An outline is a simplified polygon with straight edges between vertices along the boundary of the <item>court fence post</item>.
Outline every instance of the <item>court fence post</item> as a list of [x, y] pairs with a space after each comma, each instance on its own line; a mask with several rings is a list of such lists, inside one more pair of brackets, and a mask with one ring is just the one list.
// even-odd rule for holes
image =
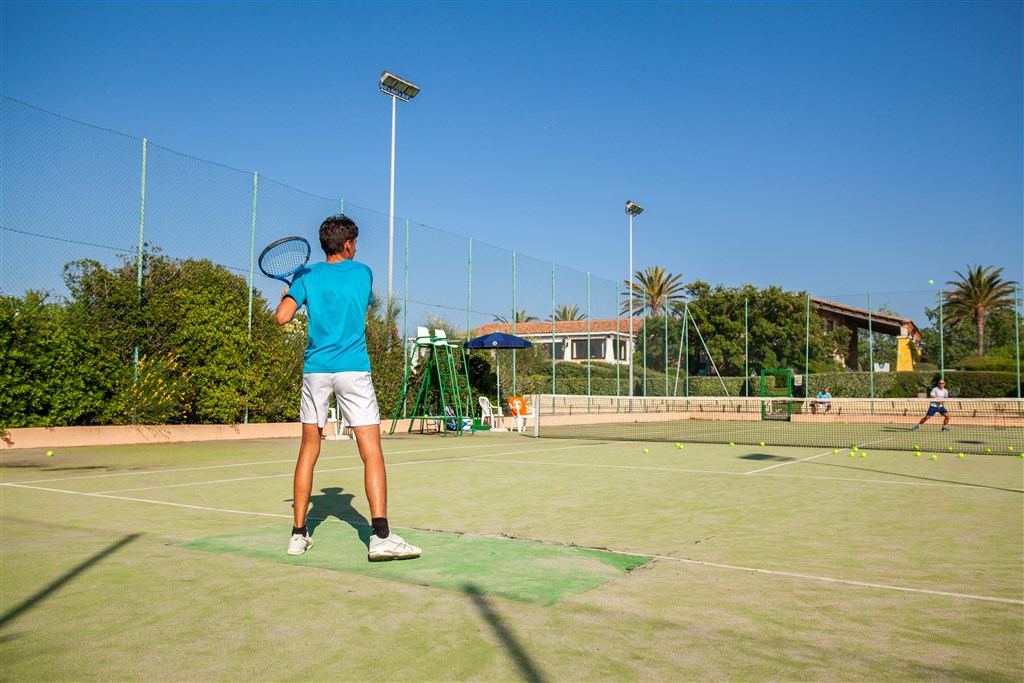
[[[253, 303], [254, 275], [254, 254], [257, 211], [258, 172], [253, 172], [253, 181], [252, 204], [250, 240], [250, 261], [248, 291], [248, 339], [251, 343], [252, 337]], [[249, 423], [249, 393], [247, 384], [245, 402], [244, 425]], [[251, 368], [252, 358], [250, 349], [247, 365]]]
[[[139, 237], [137, 255], [137, 310], [141, 312], [142, 306], [143, 253], [144, 249], [144, 231], [147, 155], [147, 139], [143, 137], [142, 145], [141, 185], [140, 198]], [[137, 342], [134, 348], [134, 359], [133, 384], [137, 384], [138, 380], [140, 360], [140, 350]], [[136, 421], [135, 407], [133, 402], [132, 413], [132, 423]]]

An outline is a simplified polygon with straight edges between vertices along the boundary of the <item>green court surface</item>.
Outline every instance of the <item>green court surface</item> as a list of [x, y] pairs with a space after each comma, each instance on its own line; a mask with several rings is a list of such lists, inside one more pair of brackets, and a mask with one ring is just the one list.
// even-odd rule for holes
[[408, 542], [431, 550], [417, 561], [389, 562], [385, 567], [368, 561], [365, 551], [371, 530], [367, 525], [319, 525], [314, 539], [317, 550], [294, 558], [280, 552], [280, 526], [201, 539], [180, 545], [187, 548], [209, 552], [234, 554], [274, 562], [280, 562], [377, 577], [383, 579], [491, 595], [520, 601], [551, 605], [570, 595], [581, 593], [651, 561], [645, 557], [511, 539], [484, 538], [455, 534], [396, 529]]
[[303, 557], [286, 556], [296, 439], [62, 449], [50, 458], [41, 450], [0, 451], [0, 678], [4, 681], [514, 681], [917, 681], [1021, 681], [1024, 673], [1024, 459], [1007, 455], [865, 450], [761, 446], [529, 438], [520, 434], [481, 433], [460, 438], [403, 435], [386, 439], [390, 524], [424, 550], [421, 559], [379, 563], [366, 561], [367, 511], [359, 456], [351, 442], [323, 442], [310, 514], [314, 545]]

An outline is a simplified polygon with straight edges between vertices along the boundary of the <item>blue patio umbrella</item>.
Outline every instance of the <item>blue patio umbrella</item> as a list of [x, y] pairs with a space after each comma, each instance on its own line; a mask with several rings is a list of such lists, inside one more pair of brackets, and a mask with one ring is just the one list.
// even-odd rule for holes
[[[500, 349], [523, 349], [531, 347], [532, 342], [514, 335], [499, 332], [495, 332], [474, 338], [464, 342], [464, 349], [490, 349], [496, 351]], [[500, 406], [500, 363], [495, 352], [496, 373], [498, 377], [497, 386], [497, 404]]]

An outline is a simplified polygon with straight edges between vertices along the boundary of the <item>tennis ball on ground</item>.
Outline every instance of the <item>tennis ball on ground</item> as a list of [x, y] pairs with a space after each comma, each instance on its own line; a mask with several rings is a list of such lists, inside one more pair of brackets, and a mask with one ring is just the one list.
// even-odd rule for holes
[[46, 454], [49, 457], [54, 457], [55, 454], [54, 451], [50, 450], [48, 450]]
[[986, 448], [986, 453], [991, 453], [991, 448]]
[[865, 458], [867, 457], [867, 453], [865, 451], [861, 451], [861, 457]]
[[914, 450], [920, 450], [920, 446], [917, 444], [916, 444], [913, 446]]
[[735, 446], [735, 443], [733, 442], [729, 442], [729, 446], [731, 447]]
[[765, 446], [765, 442], [763, 441], [761, 441], [760, 444], [761, 447], [764, 447]]
[[833, 449], [833, 454], [837, 454], [838, 453], [838, 449]]
[[849, 457], [855, 457], [856, 453], [854, 451], [850, 451], [849, 453]]
[[643, 452], [644, 454], [648, 454], [649, 453], [649, 449], [645, 448], [644, 447]]
[[951, 452], [953, 451], [953, 447], [951, 446], [947, 446], [948, 451]]
[[918, 450], [917, 452], [916, 450], [914, 454], [916, 458], [921, 456], [921, 452]]
[[676, 441], [675, 446], [678, 449], [682, 449], [682, 444]]
[[931, 456], [931, 460], [937, 460], [937, 455], [932, 454], [934, 455]]
[[1014, 451], [1014, 447], [1013, 446], [1009, 446], [1007, 447], [1010, 452]]
[[963, 452], [959, 452], [958, 455], [959, 458], [964, 458], [965, 456]]

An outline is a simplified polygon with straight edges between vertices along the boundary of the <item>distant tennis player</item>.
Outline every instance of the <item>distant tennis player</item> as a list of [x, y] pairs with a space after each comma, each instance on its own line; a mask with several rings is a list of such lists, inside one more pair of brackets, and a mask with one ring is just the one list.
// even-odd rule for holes
[[940, 379], [937, 384], [930, 393], [931, 402], [926, 415], [911, 429], [918, 430], [929, 419], [937, 413], [943, 416], [943, 422], [942, 431], [949, 431], [950, 429], [948, 425], [950, 418], [943, 401], [949, 397], [949, 392], [946, 388], [946, 384], [944, 380]]
[[828, 413], [831, 408], [831, 403], [829, 399], [832, 398], [829, 387], [824, 387], [823, 390], [818, 393], [815, 400], [811, 404], [812, 413], [816, 415], [819, 409], [824, 413]]
[[353, 260], [359, 231], [355, 222], [342, 214], [325, 219], [318, 234], [327, 260], [300, 271], [290, 287], [283, 292], [276, 314], [278, 325], [292, 321], [300, 306], [307, 306], [308, 335], [303, 372], [300, 409], [302, 436], [294, 478], [294, 525], [287, 551], [289, 555], [300, 555], [313, 546], [306, 522], [315, 464], [320, 454], [322, 431], [327, 421], [330, 394], [334, 393], [345, 422], [352, 427], [364, 466], [364, 483], [371, 514], [372, 535], [369, 544], [369, 559], [374, 560], [418, 558], [422, 551], [390, 531], [387, 516], [387, 481], [380, 436], [380, 419], [366, 344], [366, 313], [372, 297], [372, 273], [369, 267]]

